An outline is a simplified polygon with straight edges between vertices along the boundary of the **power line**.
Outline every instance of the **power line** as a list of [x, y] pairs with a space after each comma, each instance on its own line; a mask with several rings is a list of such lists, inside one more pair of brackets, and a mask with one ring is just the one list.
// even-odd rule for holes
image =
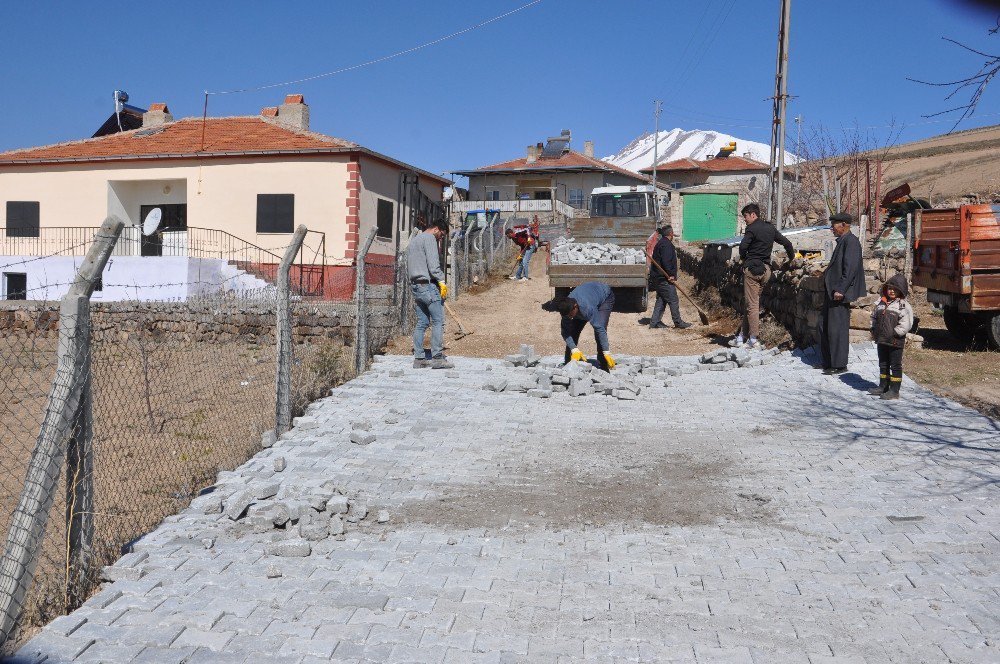
[[332, 71], [298, 79], [252, 87], [222, 91], [205, 91], [205, 95], [223, 95], [258, 91], [311, 81], [332, 76], [388, 61], [398, 57], [412, 53], [462, 35], [501, 20], [542, 2], [542, 0], [534, 0], [505, 13], [437, 39], [395, 53], [357, 64]]

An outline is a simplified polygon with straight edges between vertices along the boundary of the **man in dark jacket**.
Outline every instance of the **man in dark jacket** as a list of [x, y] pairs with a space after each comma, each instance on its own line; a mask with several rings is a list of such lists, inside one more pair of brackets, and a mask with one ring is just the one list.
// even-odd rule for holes
[[839, 374], [846, 371], [849, 353], [850, 303], [867, 294], [862, 259], [862, 250], [860, 242], [851, 232], [852, 216], [846, 213], [839, 213], [830, 217], [832, 233], [837, 237], [836, 246], [824, 275], [824, 301], [820, 335], [823, 373], [828, 375]]
[[773, 224], [760, 220], [760, 208], [755, 202], [745, 206], [740, 212], [747, 226], [743, 238], [739, 246], [739, 255], [743, 265], [745, 312], [743, 325], [732, 345], [741, 346], [746, 338], [751, 348], [759, 346], [760, 308], [760, 296], [771, 275], [770, 263], [774, 243], [778, 241], [785, 250], [790, 261], [795, 259], [795, 250], [790, 241], [786, 239]]
[[660, 321], [666, 307], [669, 306], [674, 326], [679, 329], [685, 329], [692, 326], [683, 320], [680, 312], [678, 295], [676, 290], [677, 270], [677, 258], [676, 251], [672, 243], [674, 236], [672, 226], [666, 225], [658, 230], [660, 237], [652, 252], [652, 262], [649, 272], [649, 285], [657, 294], [649, 325], [650, 329], [659, 329], [668, 327]]

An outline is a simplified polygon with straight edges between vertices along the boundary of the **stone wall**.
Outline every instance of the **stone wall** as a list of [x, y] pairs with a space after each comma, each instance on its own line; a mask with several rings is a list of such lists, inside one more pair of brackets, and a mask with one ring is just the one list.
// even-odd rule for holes
[[[275, 314], [273, 307], [265, 305], [241, 305], [178, 303], [95, 303], [90, 306], [94, 330], [118, 330], [125, 333], [142, 331], [154, 336], [164, 334], [177, 335], [187, 340], [209, 342], [225, 342], [237, 339], [274, 344]], [[293, 307], [293, 337], [296, 343], [313, 343], [325, 340], [334, 340], [353, 344], [354, 305], [350, 304], [323, 303], [296, 303]], [[0, 337], [31, 338], [57, 337], [59, 316], [58, 302], [6, 301], [0, 305]]]
[[[824, 296], [822, 274], [827, 262], [811, 261], [793, 268], [786, 262], [772, 261], [772, 276], [762, 295], [762, 311], [768, 311], [787, 329], [797, 344], [803, 347], [818, 343], [820, 319]], [[722, 304], [744, 313], [742, 265], [736, 260], [724, 258], [720, 254], [708, 252], [703, 255], [697, 247], [679, 247], [678, 253], [681, 269], [695, 277], [698, 290], [713, 289], [718, 292]], [[871, 308], [878, 300], [878, 293], [884, 281], [897, 272], [904, 272], [904, 258], [902, 250], [891, 250], [865, 259], [866, 278], [869, 294], [852, 303], [851, 329], [867, 331], [870, 327]]]

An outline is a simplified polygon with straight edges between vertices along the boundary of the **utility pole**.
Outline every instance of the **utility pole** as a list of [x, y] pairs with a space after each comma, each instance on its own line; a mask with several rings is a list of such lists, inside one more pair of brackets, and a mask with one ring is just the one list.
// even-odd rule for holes
[[654, 154], [652, 182], [653, 188], [654, 214], [654, 219], [659, 220], [659, 197], [657, 187], [657, 172], [658, 150], [658, 123], [662, 108], [662, 101], [658, 100], [654, 100]]
[[778, 44], [775, 83], [775, 93], [773, 99], [773, 111], [770, 162], [770, 182], [771, 188], [767, 211], [769, 219], [780, 229], [784, 225], [783, 206], [783, 190], [785, 143], [785, 124], [787, 105], [787, 76], [790, 10], [791, 0], [782, 0], [778, 34]]
[[797, 115], [794, 120], [797, 125], [796, 159], [795, 166], [795, 178], [796, 182], [799, 182], [799, 163], [801, 159], [801, 127], [803, 119], [801, 115]]

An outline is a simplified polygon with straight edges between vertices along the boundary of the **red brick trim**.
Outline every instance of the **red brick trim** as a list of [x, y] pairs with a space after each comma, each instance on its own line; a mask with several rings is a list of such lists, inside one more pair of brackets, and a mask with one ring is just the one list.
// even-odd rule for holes
[[360, 220], [359, 212], [360, 208], [360, 165], [359, 158], [356, 154], [350, 156], [350, 161], [346, 164], [347, 172], [346, 226], [345, 240], [346, 244], [345, 258], [356, 259], [360, 240], [359, 234]]

